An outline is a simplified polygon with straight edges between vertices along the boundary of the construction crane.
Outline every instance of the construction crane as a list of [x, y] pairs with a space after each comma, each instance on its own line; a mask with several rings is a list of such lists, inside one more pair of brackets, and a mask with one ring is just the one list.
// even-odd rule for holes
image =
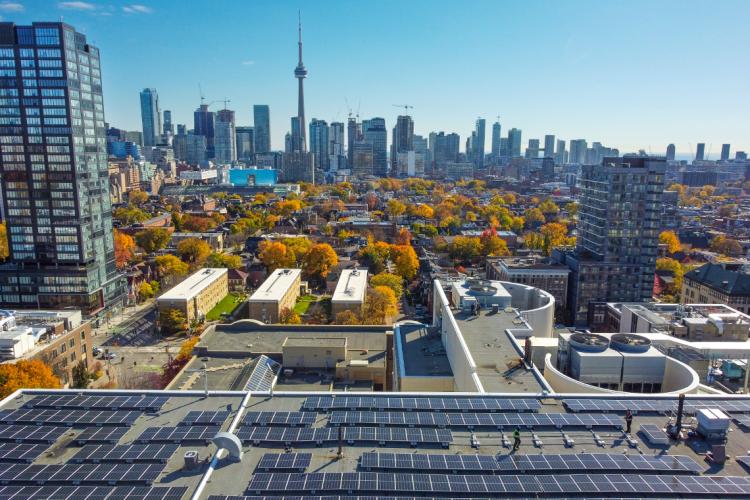
[[414, 106], [406, 104], [393, 104], [394, 107], [404, 108], [405, 115], [408, 115], [409, 113], [408, 109], [414, 109]]
[[[225, 97], [222, 102], [224, 103], [224, 110], [227, 110], [228, 108], [227, 104], [231, 102], [231, 99], [229, 99]], [[216, 102], [215, 100], [214, 102]]]

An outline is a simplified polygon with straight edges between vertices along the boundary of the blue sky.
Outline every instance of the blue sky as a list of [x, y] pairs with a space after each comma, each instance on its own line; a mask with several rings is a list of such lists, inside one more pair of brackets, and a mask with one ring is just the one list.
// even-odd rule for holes
[[309, 72], [306, 82], [306, 117], [345, 122], [349, 106], [363, 117], [384, 116], [390, 130], [399, 111], [393, 104], [412, 104], [416, 133], [425, 135], [434, 130], [456, 131], [464, 139], [478, 116], [485, 117], [490, 125], [498, 114], [503, 128], [522, 128], [524, 141], [551, 133], [565, 139], [584, 138], [631, 151], [641, 148], [662, 154], [668, 142], [675, 142], [678, 152], [687, 153], [702, 141], [716, 158], [723, 142], [732, 143], [732, 150], [750, 150], [750, 64], [750, 31], [747, 27], [750, 4], [747, 0], [681, 1], [512, 1], [424, 0], [339, 1], [135, 0], [142, 3], [103, 1], [0, 0], [0, 17], [19, 23], [62, 19], [83, 32], [101, 49], [107, 121], [121, 128], [140, 129], [138, 92], [144, 87], [156, 87], [163, 109], [172, 109], [174, 121], [192, 126], [192, 112], [199, 103], [199, 82], [208, 101], [229, 98], [239, 125], [250, 125], [252, 104], [270, 104], [273, 148], [281, 148], [292, 115], [296, 113], [296, 10], [302, 9], [305, 64]]

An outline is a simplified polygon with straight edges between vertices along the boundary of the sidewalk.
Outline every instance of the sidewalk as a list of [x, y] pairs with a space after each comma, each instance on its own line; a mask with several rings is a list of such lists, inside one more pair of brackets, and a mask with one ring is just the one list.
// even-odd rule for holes
[[107, 321], [103, 321], [102, 325], [92, 330], [92, 334], [95, 336], [111, 334], [113, 329], [133, 319], [138, 317], [155, 306], [155, 299], [150, 299], [135, 306], [128, 306], [116, 314]]

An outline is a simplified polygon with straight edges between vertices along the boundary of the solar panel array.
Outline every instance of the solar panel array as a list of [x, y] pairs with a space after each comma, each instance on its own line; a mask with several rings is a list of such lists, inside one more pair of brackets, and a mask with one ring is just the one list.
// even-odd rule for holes
[[467, 471], [490, 472], [500, 469], [498, 463], [494, 456], [486, 455], [463, 455], [429, 454], [383, 453], [366, 452], [361, 455], [360, 466], [367, 470], [394, 470], [411, 471], [418, 470], [423, 471], [427, 470], [442, 471]]
[[331, 424], [336, 425], [342, 424], [347, 425], [379, 425], [402, 426], [413, 426], [446, 427], [448, 424], [448, 419], [445, 413], [431, 412], [398, 412], [382, 411], [378, 412], [368, 411], [333, 411], [330, 416], [329, 420]]
[[378, 396], [308, 396], [303, 404], [303, 410], [327, 411], [337, 409], [360, 410], [399, 410], [488, 412], [508, 411], [531, 412], [538, 411], [541, 406], [539, 400], [526, 398], [522, 399], [513, 399], [488, 396], [482, 397], [414, 397]]
[[141, 415], [140, 411], [123, 410], [119, 411], [83, 410], [65, 409], [61, 410], [18, 409], [0, 412], [0, 422], [14, 424], [18, 423], [27, 424], [44, 425], [93, 426], [130, 426]]
[[205, 443], [211, 441], [217, 432], [216, 426], [180, 426], [178, 427], [150, 427], [146, 429], [136, 438], [135, 442], [146, 443], [190, 443], [194, 442]]
[[264, 355], [259, 356], [247, 381], [243, 389], [245, 391], [270, 391], [273, 386], [274, 381], [281, 368], [281, 364], [276, 362]]
[[204, 425], [221, 426], [230, 415], [230, 411], [190, 411], [177, 425]]
[[32, 462], [48, 448], [48, 445], [44, 444], [10, 443], [0, 443], [0, 462]]
[[[583, 411], [606, 412], [624, 412], [628, 409], [635, 412], [645, 412], [665, 413], [677, 410], [677, 399], [666, 399], [629, 399], [625, 400], [613, 399], [563, 399], [563, 404], [571, 411], [578, 412]], [[684, 404], [684, 411], [691, 414], [696, 413], [698, 409], [709, 408], [720, 408], [723, 412], [738, 413], [750, 413], [750, 399], [726, 399], [724, 400], [686, 400]]]
[[311, 426], [315, 421], [317, 416], [315, 412], [297, 412], [275, 411], [260, 411], [258, 412], [248, 412], [244, 415], [241, 425], [248, 426]]
[[103, 483], [107, 484], [128, 483], [133, 483], [149, 485], [159, 476], [164, 466], [160, 464], [74, 464], [52, 465], [14, 464], [0, 469], [0, 483], [12, 485], [25, 484], [58, 484]]
[[77, 436], [75, 440], [78, 445], [83, 445], [97, 443], [104, 443], [115, 444], [127, 433], [128, 429], [124, 427], [90, 427], [85, 429]]
[[178, 444], [137, 444], [133, 445], [123, 445], [113, 447], [109, 445], [86, 445], [71, 458], [71, 462], [79, 463], [88, 462], [96, 463], [101, 462], [121, 462], [125, 463], [140, 462], [167, 462], [178, 448]]
[[[405, 445], [429, 444], [447, 446], [452, 442], [452, 433], [446, 429], [394, 428], [364, 427], [342, 427], [341, 431], [343, 441], [347, 443], [377, 443], [388, 444], [396, 446]], [[262, 443], [275, 445], [282, 444], [319, 444], [339, 441], [339, 428], [285, 428], [263, 427], [243, 427], [236, 433], [241, 441], [258, 444]]]
[[51, 444], [55, 442], [58, 438], [70, 430], [69, 428], [65, 427], [48, 426], [40, 427], [25, 425], [0, 425], [0, 442], [44, 443]]
[[278, 471], [301, 472], [305, 470], [311, 463], [312, 453], [288, 453], [278, 454], [268, 453], [263, 455], [257, 466], [257, 470], [268, 471]]
[[647, 441], [651, 444], [658, 445], [665, 445], [669, 443], [669, 437], [664, 430], [655, 424], [640, 424], [638, 432], [644, 436]]
[[187, 491], [187, 487], [145, 487], [123, 486], [110, 487], [104, 486], [0, 486], [0, 499], [7, 500], [48, 499], [59, 500], [181, 500]]
[[737, 456], [735, 460], [739, 463], [746, 467], [746, 468], [750, 470], [750, 456]]
[[258, 473], [253, 476], [247, 489], [247, 494], [278, 493], [322, 493], [419, 494], [451, 495], [457, 497], [471, 496], [514, 495], [520, 496], [541, 495], [608, 495], [622, 493], [632, 496], [662, 497], [675, 495], [704, 497], [708, 496], [736, 498], [750, 492], [750, 477], [626, 474], [503, 475], [406, 474], [357, 472], [351, 473]]
[[750, 430], [750, 415], [732, 415], [732, 418], [738, 426], [744, 427], [745, 429]]
[[664, 455], [658, 456], [597, 453], [563, 454], [545, 454], [538, 455], [501, 455], [496, 458], [501, 470], [505, 472], [540, 471], [548, 472], [553, 471], [637, 471], [644, 472], [699, 473], [704, 469], [689, 456], [677, 455]]
[[597, 414], [538, 413], [475, 413], [447, 413], [448, 425], [452, 427], [494, 427], [498, 428], [509, 427], [521, 427], [525, 428], [546, 427], [564, 428], [569, 427], [583, 427], [587, 428], [600, 427], [612, 427], [619, 428], [624, 425], [624, 420], [619, 415]]
[[125, 410], [158, 411], [167, 401], [170, 397], [166, 396], [134, 395], [128, 396], [82, 395], [71, 395], [53, 394], [37, 396], [23, 404], [28, 408], [76, 409]]

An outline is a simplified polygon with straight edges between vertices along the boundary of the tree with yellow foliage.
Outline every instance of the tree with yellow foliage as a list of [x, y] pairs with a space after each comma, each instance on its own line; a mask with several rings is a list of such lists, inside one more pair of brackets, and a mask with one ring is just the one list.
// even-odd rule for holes
[[403, 293], [403, 280], [400, 276], [386, 272], [382, 272], [373, 276], [370, 280], [370, 284], [374, 287], [379, 286], [386, 286], [392, 289], [397, 297], [400, 298]]
[[365, 302], [362, 324], [380, 325], [389, 323], [398, 313], [398, 300], [392, 289], [386, 286], [376, 286], [368, 292]]
[[61, 388], [61, 381], [53, 372], [50, 366], [39, 360], [34, 359], [30, 360], [20, 360], [14, 363], [6, 363], [0, 364], [0, 398], [4, 398], [19, 389], [43, 388], [44, 389], [56, 389]]
[[204, 264], [211, 253], [211, 248], [207, 242], [198, 238], [188, 238], [179, 242], [177, 246], [177, 252], [182, 259], [194, 268], [197, 268]]
[[7, 234], [7, 229], [6, 225], [3, 221], [0, 225], [0, 260], [3, 260], [9, 257], [9, 248]]
[[287, 246], [281, 242], [273, 240], [265, 240], [259, 244], [259, 258], [266, 267], [269, 273], [279, 268], [288, 268], [296, 265], [294, 252], [291, 252]]
[[390, 249], [390, 259], [393, 263], [396, 269], [397, 274], [406, 280], [410, 280], [414, 278], [419, 267], [419, 261], [415, 251], [411, 245], [392, 245]]
[[404, 213], [406, 209], [406, 205], [397, 199], [393, 198], [387, 201], [386, 211], [391, 217], [396, 218]]
[[511, 255], [507, 245], [507, 242], [498, 236], [497, 232], [493, 227], [482, 232], [480, 236], [481, 250], [483, 256], [506, 256]]
[[289, 308], [285, 307], [280, 311], [279, 318], [279, 322], [282, 324], [301, 324], [301, 317], [295, 312]]
[[338, 312], [335, 317], [334, 323], [338, 325], [358, 325], [362, 324], [362, 322], [358, 315], [354, 312], [348, 309]]
[[189, 266], [175, 255], [168, 254], [166, 255], [156, 257], [155, 261], [157, 273], [161, 279], [162, 278], [176, 276], [183, 276], [187, 274], [189, 270]]
[[334, 249], [328, 243], [320, 243], [312, 246], [310, 250], [305, 256], [302, 263], [302, 269], [309, 278], [324, 280], [327, 276], [332, 268], [338, 264], [338, 258]]
[[681, 248], [681, 243], [678, 236], [674, 231], [670, 230], [665, 230], [660, 233], [659, 238], [659, 243], [667, 245], [668, 252], [671, 254], [678, 252]]

